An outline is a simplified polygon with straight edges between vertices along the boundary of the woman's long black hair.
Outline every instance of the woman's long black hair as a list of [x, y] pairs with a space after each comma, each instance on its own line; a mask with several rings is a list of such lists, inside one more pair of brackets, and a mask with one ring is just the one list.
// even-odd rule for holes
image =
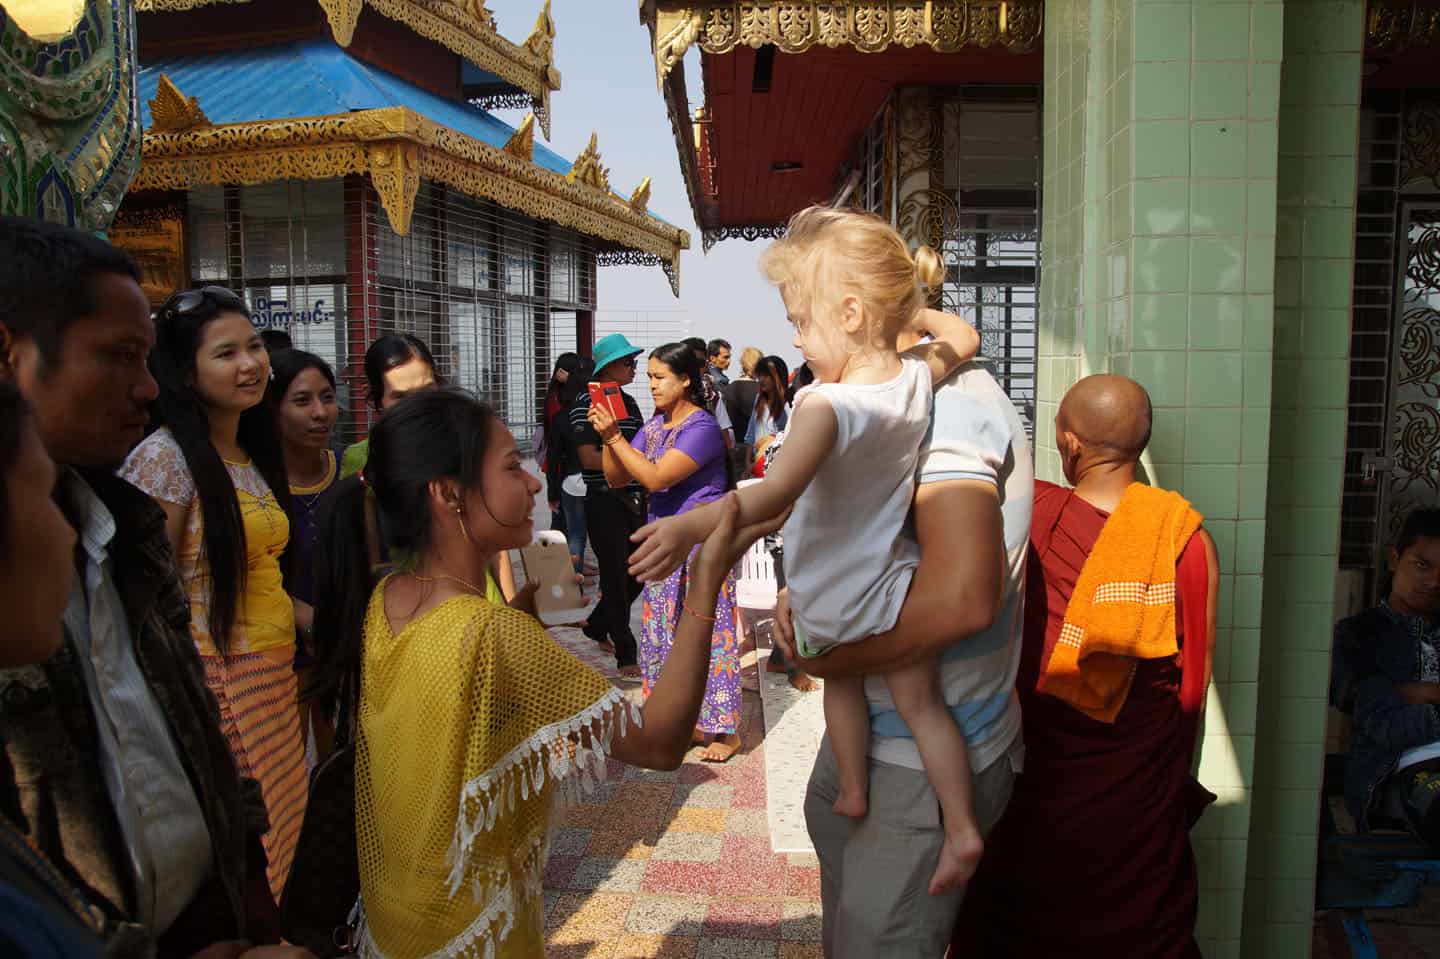
[[431, 541], [430, 483], [452, 478], [468, 489], [480, 483], [484, 460], [496, 421], [493, 409], [464, 390], [444, 388], [410, 395], [383, 414], [371, 430], [368, 462], [360, 475], [340, 482], [321, 511], [314, 562], [314, 640], [320, 669], [316, 689], [322, 703], [339, 703], [342, 735], [346, 735], [358, 697], [364, 621], [375, 579], [368, 557], [366, 505], [369, 496], [378, 509], [389, 548], [416, 556], [425, 552]]
[[815, 381], [814, 373], [807, 363], [803, 363], [797, 369], [788, 389], [787, 401], [793, 405], [797, 393], [802, 389]]
[[301, 373], [308, 369], [317, 369], [334, 389], [338, 385], [332, 368], [324, 359], [313, 353], [293, 348], [280, 350], [270, 354], [272, 376], [265, 393], [265, 401], [272, 414], [276, 415], [293, 380]]
[[0, 549], [5, 546], [4, 539], [8, 527], [9, 505], [6, 479], [18, 462], [23, 433], [29, 427], [30, 415], [28, 406], [16, 387], [8, 381], [0, 380]]
[[770, 355], [764, 357], [755, 364], [754, 378], [759, 382], [769, 382], [774, 389], [773, 397], [767, 401], [764, 391], [757, 393], [756, 404], [763, 404], [773, 421], [778, 423], [786, 407], [794, 399], [788, 391], [789, 372], [785, 362], [780, 356]]
[[[248, 565], [244, 528], [236, 490], [221, 456], [211, 442], [207, 410], [193, 387], [196, 371], [196, 358], [205, 326], [224, 313], [237, 313], [250, 320], [250, 312], [238, 294], [216, 287], [174, 295], [156, 315], [156, 342], [150, 357], [151, 372], [159, 385], [159, 397], [153, 407], [152, 426], [168, 428], [182, 451], [199, 499], [203, 529], [202, 552], [210, 571], [209, 629], [214, 645], [222, 655], [227, 655], [240, 601], [246, 585]], [[262, 402], [241, 413], [237, 441], [253, 462], [283, 510], [288, 508], [290, 492], [279, 439], [268, 407]], [[187, 298], [198, 298], [197, 304], [183, 310], [176, 307]], [[286, 555], [279, 558], [282, 571], [288, 567]]]
[[687, 398], [702, 409], [707, 409], [702, 363], [688, 342], [689, 341], [665, 344], [654, 349], [649, 356], [653, 359], [657, 359], [665, 365], [678, 377], [688, 377], [690, 382], [687, 391]]
[[[579, 354], [572, 352], [565, 352], [558, 357], [546, 390], [545, 401], [541, 408], [543, 412], [548, 406], [552, 398], [561, 398], [564, 387], [574, 380], [577, 367], [584, 360]], [[563, 369], [567, 374], [567, 380], [563, 383], [559, 380], [558, 375]]]
[[585, 357], [577, 357], [577, 361], [566, 382], [562, 384], [558, 392], [561, 412], [559, 415], [566, 415], [568, 411], [575, 403], [582, 391], [586, 390], [595, 373], [594, 361]]
[[408, 333], [381, 335], [366, 351], [364, 365], [369, 394], [369, 400], [374, 409], [380, 410], [384, 394], [384, 376], [388, 371], [417, 357], [423, 360], [430, 368], [439, 383], [439, 373], [430, 350], [422, 340]]

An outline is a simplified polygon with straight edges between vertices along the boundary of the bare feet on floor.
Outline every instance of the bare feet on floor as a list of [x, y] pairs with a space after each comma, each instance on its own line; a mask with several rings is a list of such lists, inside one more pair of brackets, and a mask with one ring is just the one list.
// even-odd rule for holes
[[788, 680], [790, 685], [799, 692], [811, 692], [819, 689], [819, 684], [814, 678], [799, 670], [795, 670], [789, 674]]
[[727, 761], [737, 753], [741, 745], [739, 735], [733, 734], [717, 734], [700, 756], [701, 761], [712, 763], [723, 763]]
[[938, 863], [929, 885], [929, 894], [942, 895], [962, 886], [973, 877], [983, 854], [984, 846], [982, 837], [976, 832], [948, 834], [941, 849]]

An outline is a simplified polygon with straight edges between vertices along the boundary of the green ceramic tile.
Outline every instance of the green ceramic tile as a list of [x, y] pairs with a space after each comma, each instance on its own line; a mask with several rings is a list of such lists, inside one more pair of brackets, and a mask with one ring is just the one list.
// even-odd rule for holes
[[1318, 126], [1310, 131], [1314, 136], [1314, 148], [1307, 153], [1354, 157], [1358, 136], [1358, 108], [1354, 106], [1332, 106], [1319, 109], [1313, 120]]
[[1187, 465], [1183, 471], [1183, 492], [1201, 514], [1219, 519], [1236, 519], [1238, 508], [1238, 487], [1239, 467], [1231, 465]]
[[1262, 234], [1254, 234], [1249, 237], [1246, 247], [1246, 266], [1245, 287], [1248, 293], [1273, 293], [1275, 286], [1275, 237]]
[[1255, 351], [1268, 351], [1272, 350], [1274, 327], [1274, 294], [1247, 294], [1245, 298], [1244, 341], [1245, 349]]
[[1253, 682], [1230, 682], [1219, 688], [1221, 700], [1232, 736], [1244, 736], [1253, 735], [1255, 728], [1255, 714], [1257, 698], [1257, 684]]
[[[1281, 352], [1278, 348], [1280, 331], [1277, 326], [1277, 347], [1272, 364], [1271, 404], [1273, 410], [1293, 410], [1298, 408], [1300, 393], [1299, 385], [1300, 381], [1299, 361]], [[1289, 315], [1286, 311], [1277, 311], [1277, 323]]]
[[1189, 241], [1183, 238], [1141, 238], [1134, 242], [1132, 271], [1134, 292], [1139, 293], [1172, 292], [1183, 292], [1189, 289]]
[[1301, 290], [1302, 262], [1298, 258], [1277, 256], [1275, 261], [1274, 296], [1274, 304], [1277, 309], [1288, 308], [1298, 308], [1301, 303]]
[[1272, 380], [1273, 358], [1272, 354], [1259, 352], [1245, 352], [1242, 359], [1243, 373], [1243, 403], [1248, 408], [1269, 408], [1272, 401]]
[[1245, 231], [1252, 235], [1270, 235], [1277, 233], [1277, 216], [1276, 181], [1252, 179], [1245, 184]]
[[[1241, 461], [1247, 463], [1268, 463], [1270, 450], [1271, 411], [1268, 406], [1259, 406], [1247, 405], [1244, 409], [1241, 446]], [[1244, 360], [1248, 363], [1252, 355], [1268, 356], [1268, 354], [1253, 354], [1247, 353]]]
[[[1153, 410], [1152, 435], [1148, 450], [1150, 458], [1157, 463], [1183, 463], [1186, 435], [1185, 424], [1188, 411], [1181, 407], [1157, 407]], [[1132, 354], [1132, 359], [1141, 354]], [[1152, 390], [1152, 403], [1155, 395]]]
[[1261, 576], [1256, 575], [1235, 576], [1233, 626], [1240, 628], [1259, 628], [1261, 623], [1262, 596], [1263, 592]]
[[1337, 508], [1325, 508], [1300, 508], [1296, 510], [1297, 521], [1292, 532], [1292, 545], [1296, 553], [1309, 554], [1331, 554], [1336, 552], [1338, 548], [1340, 513]]
[[1242, 119], [1248, 114], [1248, 70], [1234, 63], [1220, 63], [1198, 62], [1192, 65], [1193, 77], [1191, 88], [1191, 116], [1195, 119], [1218, 119], [1227, 118]]
[[1195, 292], [1239, 292], [1245, 289], [1245, 240], [1243, 236], [1199, 237], [1190, 240], [1190, 289]]
[[1131, 376], [1149, 391], [1153, 406], [1182, 407], [1186, 405], [1186, 353], [1182, 351], [1149, 351], [1135, 350], [1131, 355]]
[[1312, 744], [1323, 743], [1326, 723], [1326, 701], [1323, 696], [1311, 699], [1286, 698], [1279, 700], [1280, 706], [1277, 731], [1278, 742], [1284, 744]]
[[[1133, 227], [1135, 235], [1176, 235], [1186, 233], [1189, 228], [1190, 196], [1190, 180], [1182, 178], [1169, 179], [1137, 180], [1133, 185]], [[1122, 228], [1127, 221], [1121, 220], [1117, 222]], [[1117, 220], [1112, 217], [1112, 226]]]
[[1308, 206], [1331, 206], [1352, 209], [1355, 200], [1356, 180], [1356, 166], [1352, 155], [1339, 156], [1320, 156], [1303, 158], [1303, 174], [1298, 185], [1301, 201]]
[[1320, 357], [1345, 357], [1349, 356], [1351, 337], [1351, 319], [1349, 311], [1337, 309], [1310, 309], [1303, 312], [1302, 334], [1299, 346], [1302, 355]]
[[1228, 575], [1233, 572], [1237, 523], [1229, 520], [1215, 519], [1206, 521], [1205, 528], [1211, 537], [1216, 553], [1217, 563], [1221, 572]]
[[1249, 177], [1259, 179], [1268, 179], [1276, 176], [1279, 169], [1279, 136], [1280, 124], [1271, 120], [1254, 120], [1246, 124], [1247, 145], [1246, 150], [1246, 173]]
[[1150, 62], [1136, 63], [1134, 67], [1135, 82], [1134, 115], [1137, 120], [1144, 120], [1188, 117], [1190, 108], [1190, 76], [1191, 64], [1187, 61], [1154, 63]]
[[1228, 3], [1208, 2], [1194, 5], [1193, 33], [1194, 37], [1193, 55], [1195, 60], [1233, 60], [1248, 61], [1251, 57], [1249, 32], [1250, 8], [1249, 3]]
[[1301, 290], [1301, 306], [1340, 309], [1349, 309], [1351, 301], [1352, 261], [1348, 258], [1329, 260], [1309, 258], [1302, 261]]
[[1190, 407], [1221, 407], [1234, 406], [1242, 395], [1243, 380], [1242, 352], [1238, 351], [1193, 351], [1188, 354], [1189, 403]]
[[[1307, 835], [1313, 835], [1318, 821], [1319, 795], [1313, 790], [1276, 789], [1269, 802], [1273, 817], [1273, 832]], [[1271, 953], [1261, 953], [1261, 955], [1278, 957], [1308, 954], [1308, 942], [1302, 951], [1286, 951]]]
[[1277, 256], [1296, 259], [1302, 255], [1303, 227], [1303, 208], [1296, 206], [1282, 206], [1276, 210], [1276, 246]]
[[1165, 3], [1137, 7], [1134, 12], [1133, 31], [1135, 57], [1136, 61], [1190, 60], [1191, 54], [1190, 4]]
[[1363, 5], [1356, 2], [1308, 2], [1287, 4], [1285, 23], [1285, 52], [1313, 52], [1352, 51], [1361, 49], [1363, 44]]
[[[1254, 682], [1258, 680], [1259, 672], [1260, 630], [1235, 629], [1231, 632], [1229, 671], [1229, 679], [1233, 682]], [[1239, 561], [1237, 557], [1237, 570]]]
[[1263, 520], [1242, 520], [1237, 523], [1236, 536], [1236, 548], [1234, 572], [1238, 575], [1257, 575], [1263, 572], [1265, 535], [1265, 524]]
[[[1310, 789], [1319, 790], [1323, 779], [1324, 750], [1306, 749], [1277, 749], [1273, 756], [1273, 784], [1279, 788]], [[1322, 684], [1328, 680], [1329, 667], [1328, 658], [1319, 656], [1322, 674]], [[1314, 848], [1312, 842], [1311, 853]]]
[[1192, 123], [1190, 131], [1190, 174], [1195, 177], [1218, 178], [1246, 176], [1246, 123], [1238, 121], [1207, 121]]
[[1329, 655], [1332, 649], [1335, 614], [1333, 602], [1328, 599], [1323, 602], [1293, 602], [1286, 605], [1283, 611], [1286, 623], [1292, 628], [1284, 643], [1285, 649], [1306, 650]]
[[1191, 295], [1189, 305], [1190, 315], [1189, 346], [1193, 349], [1205, 350], [1224, 349], [1240, 349], [1243, 345], [1244, 297], [1239, 295], [1197, 294]]
[[1340, 456], [1343, 449], [1347, 429], [1348, 409], [1341, 405], [1328, 408], [1305, 409], [1295, 427], [1295, 436], [1301, 450], [1310, 450], [1312, 456]]
[[1246, 184], [1242, 181], [1197, 179], [1190, 182], [1190, 230], [1191, 234], [1226, 235], [1236, 235], [1246, 232]]
[[1352, 255], [1353, 244], [1354, 216], [1349, 208], [1316, 207], [1307, 209], [1303, 212], [1303, 255], [1310, 258], [1346, 258]]
[[1131, 128], [1134, 155], [1133, 173], [1136, 178], [1165, 177], [1184, 177], [1190, 174], [1190, 126], [1187, 120], [1162, 120], [1135, 123]]
[[1250, 75], [1247, 114], [1251, 120], [1274, 120], [1279, 114], [1279, 104], [1281, 65], [1277, 62], [1258, 63], [1253, 61], [1249, 66]]
[[1272, 393], [1271, 426], [1271, 435], [1270, 442], [1272, 462], [1282, 463], [1294, 458], [1299, 453], [1299, 446], [1296, 435], [1296, 423], [1300, 416], [1292, 404], [1284, 407], [1275, 401], [1279, 398]]
[[1185, 462], [1199, 464], [1234, 464], [1240, 461], [1240, 444], [1242, 421], [1242, 411], [1238, 408], [1218, 408], [1214, 409], [1192, 408], [1187, 411], [1185, 439]]
[[1283, 21], [1284, 7], [1279, 4], [1254, 4], [1251, 8], [1251, 56], [1253, 60], [1278, 62], [1282, 57], [1284, 29]]
[[1299, 370], [1300, 390], [1299, 403], [1302, 408], [1329, 407], [1343, 407], [1347, 401], [1349, 363], [1345, 358], [1302, 357]]
[[1137, 294], [1132, 298], [1131, 325], [1131, 343], [1134, 350], [1184, 350], [1187, 345], [1187, 297], [1183, 294]]
[[1338, 509], [1343, 483], [1343, 445], [1344, 433], [1331, 441], [1329, 450], [1315, 443], [1301, 449], [1301, 457], [1294, 460], [1293, 499], [1296, 506], [1318, 506]]
[[1266, 516], [1267, 504], [1267, 485], [1269, 470], [1268, 465], [1263, 463], [1256, 464], [1246, 463], [1239, 466], [1238, 518], [1242, 520], [1253, 519], [1262, 519]]

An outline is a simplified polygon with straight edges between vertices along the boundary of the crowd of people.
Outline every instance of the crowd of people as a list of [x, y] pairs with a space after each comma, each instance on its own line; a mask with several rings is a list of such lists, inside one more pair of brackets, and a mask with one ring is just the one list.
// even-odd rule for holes
[[[726, 763], [740, 750], [741, 650], [734, 570], [740, 555], [765, 536], [781, 578], [774, 663], [803, 687], [822, 677], [826, 729], [803, 806], [820, 864], [824, 951], [830, 957], [1121, 955], [1193, 957], [1199, 886], [1188, 833], [1212, 798], [1190, 773], [1212, 654], [1219, 567], [1203, 518], [1179, 495], [1136, 481], [1153, 420], [1146, 391], [1124, 376], [1089, 376], [1066, 393], [1053, 428], [1068, 487], [1036, 480], [1024, 422], [983, 362], [970, 325], [924, 306], [943, 265], [873, 216], [812, 207], [761, 258], [794, 327], [803, 366], [745, 347], [734, 378], [728, 340], [687, 340], [643, 349], [617, 333], [556, 361], [532, 445], [544, 479], [527, 469], [524, 446], [486, 403], [445, 383], [425, 342], [401, 333], [376, 339], [363, 360], [370, 434], [341, 447], [337, 374], [322, 358], [255, 330], [244, 300], [221, 286], [179, 291], [153, 312], [130, 257], [89, 234], [28, 219], [0, 219], [0, 589], [13, 626], [0, 639], [0, 939], [17, 955], [297, 959], [343, 947], [369, 956], [543, 955], [542, 876], [558, 797], [603, 774], [609, 761], [673, 770], [695, 744], [703, 762]], [[1419, 512], [1396, 543], [1389, 600], [1339, 628], [1335, 698], [1359, 723], [1350, 799], [1360, 821], [1388, 816], [1437, 837], [1440, 539], [1435, 510]], [[578, 578], [598, 573], [598, 601], [581, 630], [641, 686], [643, 707], [559, 645], [535, 616], [536, 581], [519, 588], [508, 554], [531, 543], [541, 490]], [[655, 414], [645, 419], [630, 391], [642, 360]]]

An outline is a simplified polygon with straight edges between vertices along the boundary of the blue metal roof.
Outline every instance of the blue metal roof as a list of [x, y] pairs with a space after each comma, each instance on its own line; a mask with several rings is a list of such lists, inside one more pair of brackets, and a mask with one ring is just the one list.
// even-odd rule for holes
[[[211, 123], [222, 124], [336, 114], [387, 107], [407, 107], [433, 121], [497, 148], [505, 146], [515, 129], [482, 109], [428, 92], [396, 76], [354, 58], [328, 38], [211, 54], [173, 57], [141, 65], [137, 79], [144, 128], [152, 124], [148, 103], [155, 95], [160, 74], [164, 72], [184, 95], [196, 98]], [[538, 166], [564, 175], [573, 163], [536, 142], [532, 161]]]

